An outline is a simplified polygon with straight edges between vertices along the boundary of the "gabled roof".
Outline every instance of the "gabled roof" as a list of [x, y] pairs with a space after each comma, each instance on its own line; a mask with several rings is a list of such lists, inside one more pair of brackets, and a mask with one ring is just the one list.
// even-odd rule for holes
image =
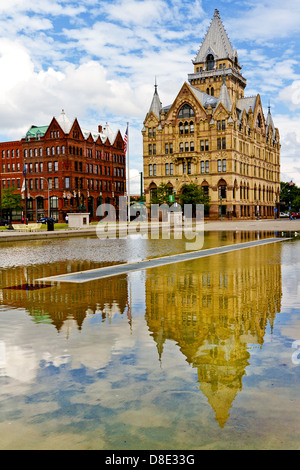
[[229, 58], [233, 61], [236, 56], [236, 51], [234, 51], [227, 34], [223, 24], [220, 18], [219, 12], [216, 8], [212, 21], [197, 55], [193, 63], [201, 63], [205, 62], [208, 54], [210, 53], [214, 55], [216, 59], [224, 59]]
[[201, 91], [197, 88], [187, 83], [188, 86], [194, 94], [198, 100], [203, 106], [207, 108], [209, 106], [216, 107], [218, 103], [218, 99], [215, 97], [207, 94]]
[[251, 97], [247, 97], [241, 98], [237, 100], [236, 107], [239, 111], [243, 112], [244, 108], [248, 114], [250, 108], [251, 106], [253, 113], [254, 111], [256, 106], [257, 96], [253, 96]]

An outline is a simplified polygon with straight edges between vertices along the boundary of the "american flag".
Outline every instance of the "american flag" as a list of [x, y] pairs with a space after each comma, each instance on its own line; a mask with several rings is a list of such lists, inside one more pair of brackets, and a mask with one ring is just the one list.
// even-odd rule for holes
[[127, 127], [124, 138], [124, 154], [126, 154], [127, 150], [128, 133], [128, 124]]
[[289, 184], [289, 186], [293, 186], [294, 184], [292, 180], [291, 180]]

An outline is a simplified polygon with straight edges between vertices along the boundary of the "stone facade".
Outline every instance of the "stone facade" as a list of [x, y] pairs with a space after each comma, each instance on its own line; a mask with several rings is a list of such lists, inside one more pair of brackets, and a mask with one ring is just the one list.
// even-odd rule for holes
[[217, 10], [216, 10], [209, 29], [197, 56], [194, 61], [194, 72], [189, 75], [171, 106], [162, 107], [156, 85], [152, 102], [145, 119], [142, 132], [143, 140], [144, 183], [147, 206], [151, 201], [151, 195], [161, 183], [168, 184], [170, 193], [179, 198], [183, 184], [196, 183], [210, 197], [209, 217], [215, 219], [222, 217], [250, 218], [259, 217], [274, 217], [279, 206], [280, 180], [280, 143], [279, 130], [275, 128], [270, 109], [265, 118], [259, 94], [255, 96], [245, 97], [246, 80], [242, 75], [237, 53], [232, 47]]

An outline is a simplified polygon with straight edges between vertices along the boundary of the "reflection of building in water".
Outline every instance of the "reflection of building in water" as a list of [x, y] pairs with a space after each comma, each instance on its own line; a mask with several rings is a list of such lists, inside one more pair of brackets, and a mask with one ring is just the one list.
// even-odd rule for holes
[[214, 411], [216, 419], [222, 428], [229, 417], [229, 410], [238, 391], [242, 391], [242, 379], [250, 359], [249, 346], [254, 343], [262, 346], [268, 321], [272, 328], [276, 313], [280, 312], [281, 296], [281, 272], [280, 261], [281, 243], [268, 245], [215, 256], [190, 262], [164, 266], [147, 272], [146, 285], [146, 320], [156, 342], [161, 357], [165, 340], [174, 340], [190, 364], [197, 369], [200, 387]]
[[26, 267], [16, 267], [0, 271], [0, 304], [8, 305], [13, 307], [26, 309], [35, 321], [52, 323], [59, 330], [68, 325], [77, 324], [78, 328], [82, 327], [84, 319], [92, 314], [101, 313], [103, 320], [111, 317], [118, 313], [123, 314], [128, 307], [127, 282], [127, 276], [118, 276], [85, 284], [78, 284], [42, 285], [33, 283], [35, 279], [61, 274], [67, 272], [74, 272], [91, 269], [100, 266], [85, 261], [84, 263], [76, 262], [57, 262], [50, 265], [37, 265]]

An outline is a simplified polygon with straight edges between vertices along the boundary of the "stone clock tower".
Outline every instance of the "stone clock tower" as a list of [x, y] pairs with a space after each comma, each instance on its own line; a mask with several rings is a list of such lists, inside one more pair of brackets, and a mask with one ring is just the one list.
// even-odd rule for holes
[[144, 182], [146, 202], [149, 207], [157, 189], [162, 184], [167, 185], [169, 194], [176, 194], [176, 200], [180, 202], [180, 195], [190, 183], [196, 184], [209, 199], [209, 210], [205, 216], [214, 219], [226, 217], [249, 219], [257, 217], [273, 219], [279, 207], [280, 179], [280, 139], [279, 132], [274, 123], [269, 106], [265, 117], [260, 95], [245, 97], [246, 80], [241, 73], [242, 69], [237, 52], [232, 46], [220, 17], [219, 11], [215, 10], [212, 21], [198, 53], [193, 62], [194, 70], [182, 86], [172, 104], [167, 106], [162, 106], [156, 82], [153, 98], [142, 129], [143, 143]]

